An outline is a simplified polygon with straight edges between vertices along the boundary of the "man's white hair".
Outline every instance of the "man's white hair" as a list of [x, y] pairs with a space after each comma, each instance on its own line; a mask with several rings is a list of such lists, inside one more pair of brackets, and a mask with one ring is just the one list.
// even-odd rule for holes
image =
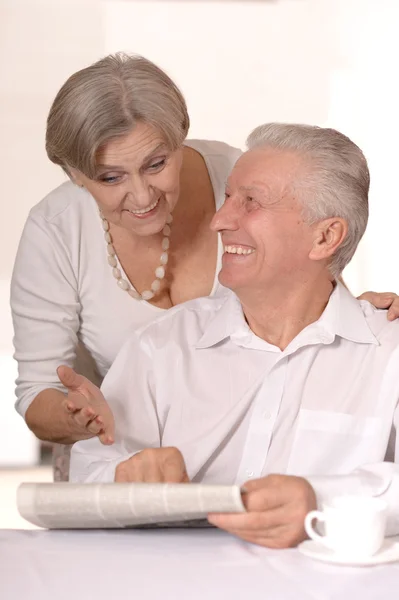
[[348, 225], [347, 236], [331, 258], [329, 268], [332, 275], [337, 278], [351, 259], [366, 228], [368, 217], [368, 197], [370, 177], [366, 159], [359, 147], [343, 134], [333, 129], [297, 124], [269, 123], [258, 127], [248, 136], [247, 145], [249, 150], [259, 147], [267, 147], [282, 151], [294, 152], [303, 157], [310, 167], [301, 174], [294, 183], [295, 190], [304, 206], [304, 213], [306, 221], [311, 224], [330, 217], [339, 217], [345, 219]]

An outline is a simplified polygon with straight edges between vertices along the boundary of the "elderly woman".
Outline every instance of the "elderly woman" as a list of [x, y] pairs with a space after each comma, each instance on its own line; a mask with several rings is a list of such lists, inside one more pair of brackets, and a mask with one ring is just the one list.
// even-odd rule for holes
[[[68, 444], [97, 435], [103, 443], [113, 443], [113, 417], [97, 388], [131, 329], [145, 324], [176, 304], [201, 296], [214, 295], [223, 291], [217, 279], [222, 251], [220, 238], [209, 227], [211, 219], [224, 200], [224, 183], [240, 154], [239, 150], [220, 142], [185, 140], [190, 124], [185, 102], [177, 87], [163, 71], [145, 58], [116, 55], [107, 57], [71, 76], [57, 94], [48, 116], [46, 146], [49, 159], [63, 168], [70, 180], [53, 191], [31, 210], [20, 243], [13, 275], [11, 297], [15, 334], [15, 356], [19, 366], [17, 385], [17, 409], [39, 439]], [[56, 479], [66, 479], [68, 470], [67, 452], [57, 462]], [[390, 307], [393, 294], [370, 299], [383, 308]], [[396, 300], [388, 316], [396, 317], [399, 304]]]

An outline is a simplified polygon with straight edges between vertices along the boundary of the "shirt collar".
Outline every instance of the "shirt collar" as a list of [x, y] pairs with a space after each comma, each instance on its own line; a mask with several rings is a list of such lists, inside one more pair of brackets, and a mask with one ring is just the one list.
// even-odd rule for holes
[[207, 348], [216, 345], [232, 335], [247, 335], [252, 333], [248, 325], [245, 320], [241, 304], [237, 296], [232, 291], [226, 291], [226, 295], [224, 301], [208, 324], [206, 330], [196, 344], [196, 348]]
[[[298, 335], [289, 345], [286, 350], [293, 351], [293, 345], [297, 347], [311, 343], [332, 343], [337, 336], [359, 343], [379, 345], [379, 343], [369, 327], [359, 302], [352, 295], [342, 284], [338, 282], [321, 317], [302, 331]], [[224, 301], [208, 324], [206, 330], [196, 344], [196, 348], [207, 348], [215, 345], [230, 337], [245, 340], [254, 336], [245, 319], [240, 301], [233, 292], [228, 291]], [[266, 344], [270, 349], [275, 348], [262, 340], [262, 344]]]
[[326, 308], [318, 321], [316, 322], [318, 326], [333, 337], [338, 336], [354, 342], [361, 343], [379, 345], [378, 341], [371, 330], [359, 302], [347, 289], [342, 283], [338, 282], [330, 297], [329, 301]]

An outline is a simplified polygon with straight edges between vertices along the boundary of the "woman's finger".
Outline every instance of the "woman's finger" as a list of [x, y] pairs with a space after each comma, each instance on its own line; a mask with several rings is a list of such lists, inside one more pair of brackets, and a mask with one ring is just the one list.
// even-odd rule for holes
[[102, 418], [98, 417], [93, 420], [92, 420], [87, 424], [86, 428], [89, 432], [95, 434], [93, 435], [98, 435], [104, 428], [104, 424], [101, 419]]
[[97, 416], [91, 408], [90, 406], [88, 411], [87, 407], [86, 409], [82, 409], [74, 413], [73, 417], [78, 426], [82, 428], [87, 428], [88, 424]]
[[103, 445], [112, 445], [114, 442], [114, 437], [106, 431], [102, 430], [103, 431], [99, 432], [98, 437], [100, 441]]
[[393, 300], [393, 301], [388, 311], [388, 312], [387, 316], [390, 321], [394, 320], [399, 317], [399, 297], [396, 296]]

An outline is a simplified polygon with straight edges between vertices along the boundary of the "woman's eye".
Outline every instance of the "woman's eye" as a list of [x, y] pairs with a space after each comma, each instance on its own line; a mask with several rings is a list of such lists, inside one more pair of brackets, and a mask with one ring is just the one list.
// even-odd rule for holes
[[101, 183], [102, 182], [108, 184], [116, 183], [120, 181], [121, 176], [104, 176], [100, 178]]
[[165, 164], [165, 159], [163, 159], [151, 164], [148, 168], [151, 170], [156, 170], [162, 168]]

